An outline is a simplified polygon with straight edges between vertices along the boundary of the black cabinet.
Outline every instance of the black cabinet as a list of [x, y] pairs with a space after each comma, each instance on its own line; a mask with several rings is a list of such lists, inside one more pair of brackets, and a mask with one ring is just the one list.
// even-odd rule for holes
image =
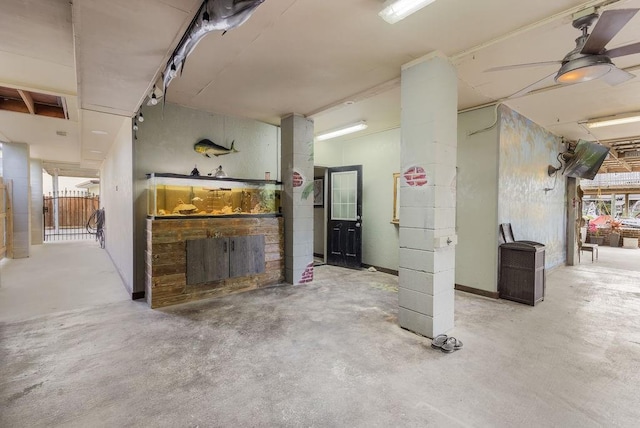
[[533, 305], [544, 299], [545, 283], [545, 245], [531, 241], [516, 241], [500, 245], [500, 269], [499, 292], [500, 298], [511, 300], [522, 303]]
[[186, 285], [214, 282], [229, 278], [256, 275], [265, 272], [265, 240], [264, 235], [251, 235], [226, 238], [211, 238], [191, 240], [186, 240]]

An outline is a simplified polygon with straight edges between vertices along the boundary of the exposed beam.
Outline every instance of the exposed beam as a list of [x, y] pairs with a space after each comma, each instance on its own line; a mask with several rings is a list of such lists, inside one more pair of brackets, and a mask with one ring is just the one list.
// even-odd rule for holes
[[621, 138], [602, 140], [601, 143], [616, 144], [614, 143], [628, 142], [631, 144], [635, 144], [640, 143], [640, 136], [632, 136], [628, 137]]
[[4, 110], [8, 111], [24, 113], [29, 113], [28, 109], [25, 104], [25, 103], [19, 100], [8, 99], [6, 100], [0, 99], [0, 110]]
[[37, 113], [39, 116], [43, 116], [55, 118], [66, 119], [64, 110], [62, 108], [58, 107], [42, 105], [38, 105], [38, 109]]
[[67, 106], [66, 99], [67, 98], [63, 97], [58, 98], [60, 99], [62, 106], [63, 111], [64, 119], [69, 119], [68, 107]]
[[604, 186], [582, 186], [581, 184], [581, 189], [585, 195], [599, 195], [622, 194], [636, 194], [640, 193], [640, 185], [636, 186], [614, 186], [610, 187]]
[[29, 112], [31, 115], [35, 115], [35, 107], [33, 99], [30, 93], [26, 91], [19, 89], [17, 90], [27, 107]]
[[346, 97], [330, 104], [322, 107], [306, 114], [305, 117], [312, 118], [320, 114], [324, 114], [347, 105], [365, 100], [399, 87], [400, 87], [402, 78], [398, 77], [382, 83], [373, 87], [360, 92], [351, 96]]
[[618, 153], [611, 145], [607, 143], [602, 142], [600, 143], [609, 148], [609, 153], [622, 167], [626, 169], [630, 172], [634, 171], [633, 170], [632, 166], [623, 159], [620, 158]]

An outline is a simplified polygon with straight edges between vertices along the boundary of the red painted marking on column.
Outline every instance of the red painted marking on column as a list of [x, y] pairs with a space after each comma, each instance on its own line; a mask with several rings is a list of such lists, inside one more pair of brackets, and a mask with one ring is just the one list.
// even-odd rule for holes
[[299, 283], [303, 284], [304, 283], [308, 283], [313, 281], [314, 273], [314, 263], [312, 262], [307, 265], [307, 266], [305, 270], [302, 275], [302, 277], [299, 282]]
[[425, 171], [423, 167], [419, 166], [409, 167], [404, 173], [404, 177], [406, 182], [409, 186], [423, 186], [427, 184], [427, 180]]

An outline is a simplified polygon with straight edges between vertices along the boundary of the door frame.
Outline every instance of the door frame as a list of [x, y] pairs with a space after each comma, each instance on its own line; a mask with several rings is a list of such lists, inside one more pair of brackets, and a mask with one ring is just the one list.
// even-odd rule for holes
[[332, 181], [330, 175], [332, 169], [333, 172], [350, 171], [357, 171], [356, 187], [357, 191], [356, 202], [356, 220], [351, 221], [347, 220], [342, 221], [353, 223], [357, 231], [356, 244], [358, 247], [354, 254], [356, 255], [355, 260], [357, 265], [349, 266], [349, 261], [353, 262], [353, 258], [345, 257], [346, 266], [338, 265], [335, 266], [359, 269], [362, 265], [363, 235], [362, 227], [363, 209], [363, 190], [364, 186], [363, 175], [363, 164], [356, 165], [347, 165], [328, 167], [325, 172], [325, 232], [325, 263], [329, 264], [329, 260], [330, 244], [329, 240], [331, 231], [331, 211], [333, 203], [332, 187]]

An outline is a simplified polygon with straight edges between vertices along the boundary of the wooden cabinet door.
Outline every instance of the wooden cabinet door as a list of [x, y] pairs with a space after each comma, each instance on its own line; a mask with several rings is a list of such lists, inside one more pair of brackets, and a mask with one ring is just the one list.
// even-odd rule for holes
[[265, 240], [264, 235], [249, 236], [235, 237], [230, 238], [230, 277], [246, 276], [259, 274], [265, 272]]
[[212, 282], [221, 280], [229, 277], [229, 238], [205, 238], [207, 239], [186, 240], [186, 247], [187, 273], [187, 285]]

